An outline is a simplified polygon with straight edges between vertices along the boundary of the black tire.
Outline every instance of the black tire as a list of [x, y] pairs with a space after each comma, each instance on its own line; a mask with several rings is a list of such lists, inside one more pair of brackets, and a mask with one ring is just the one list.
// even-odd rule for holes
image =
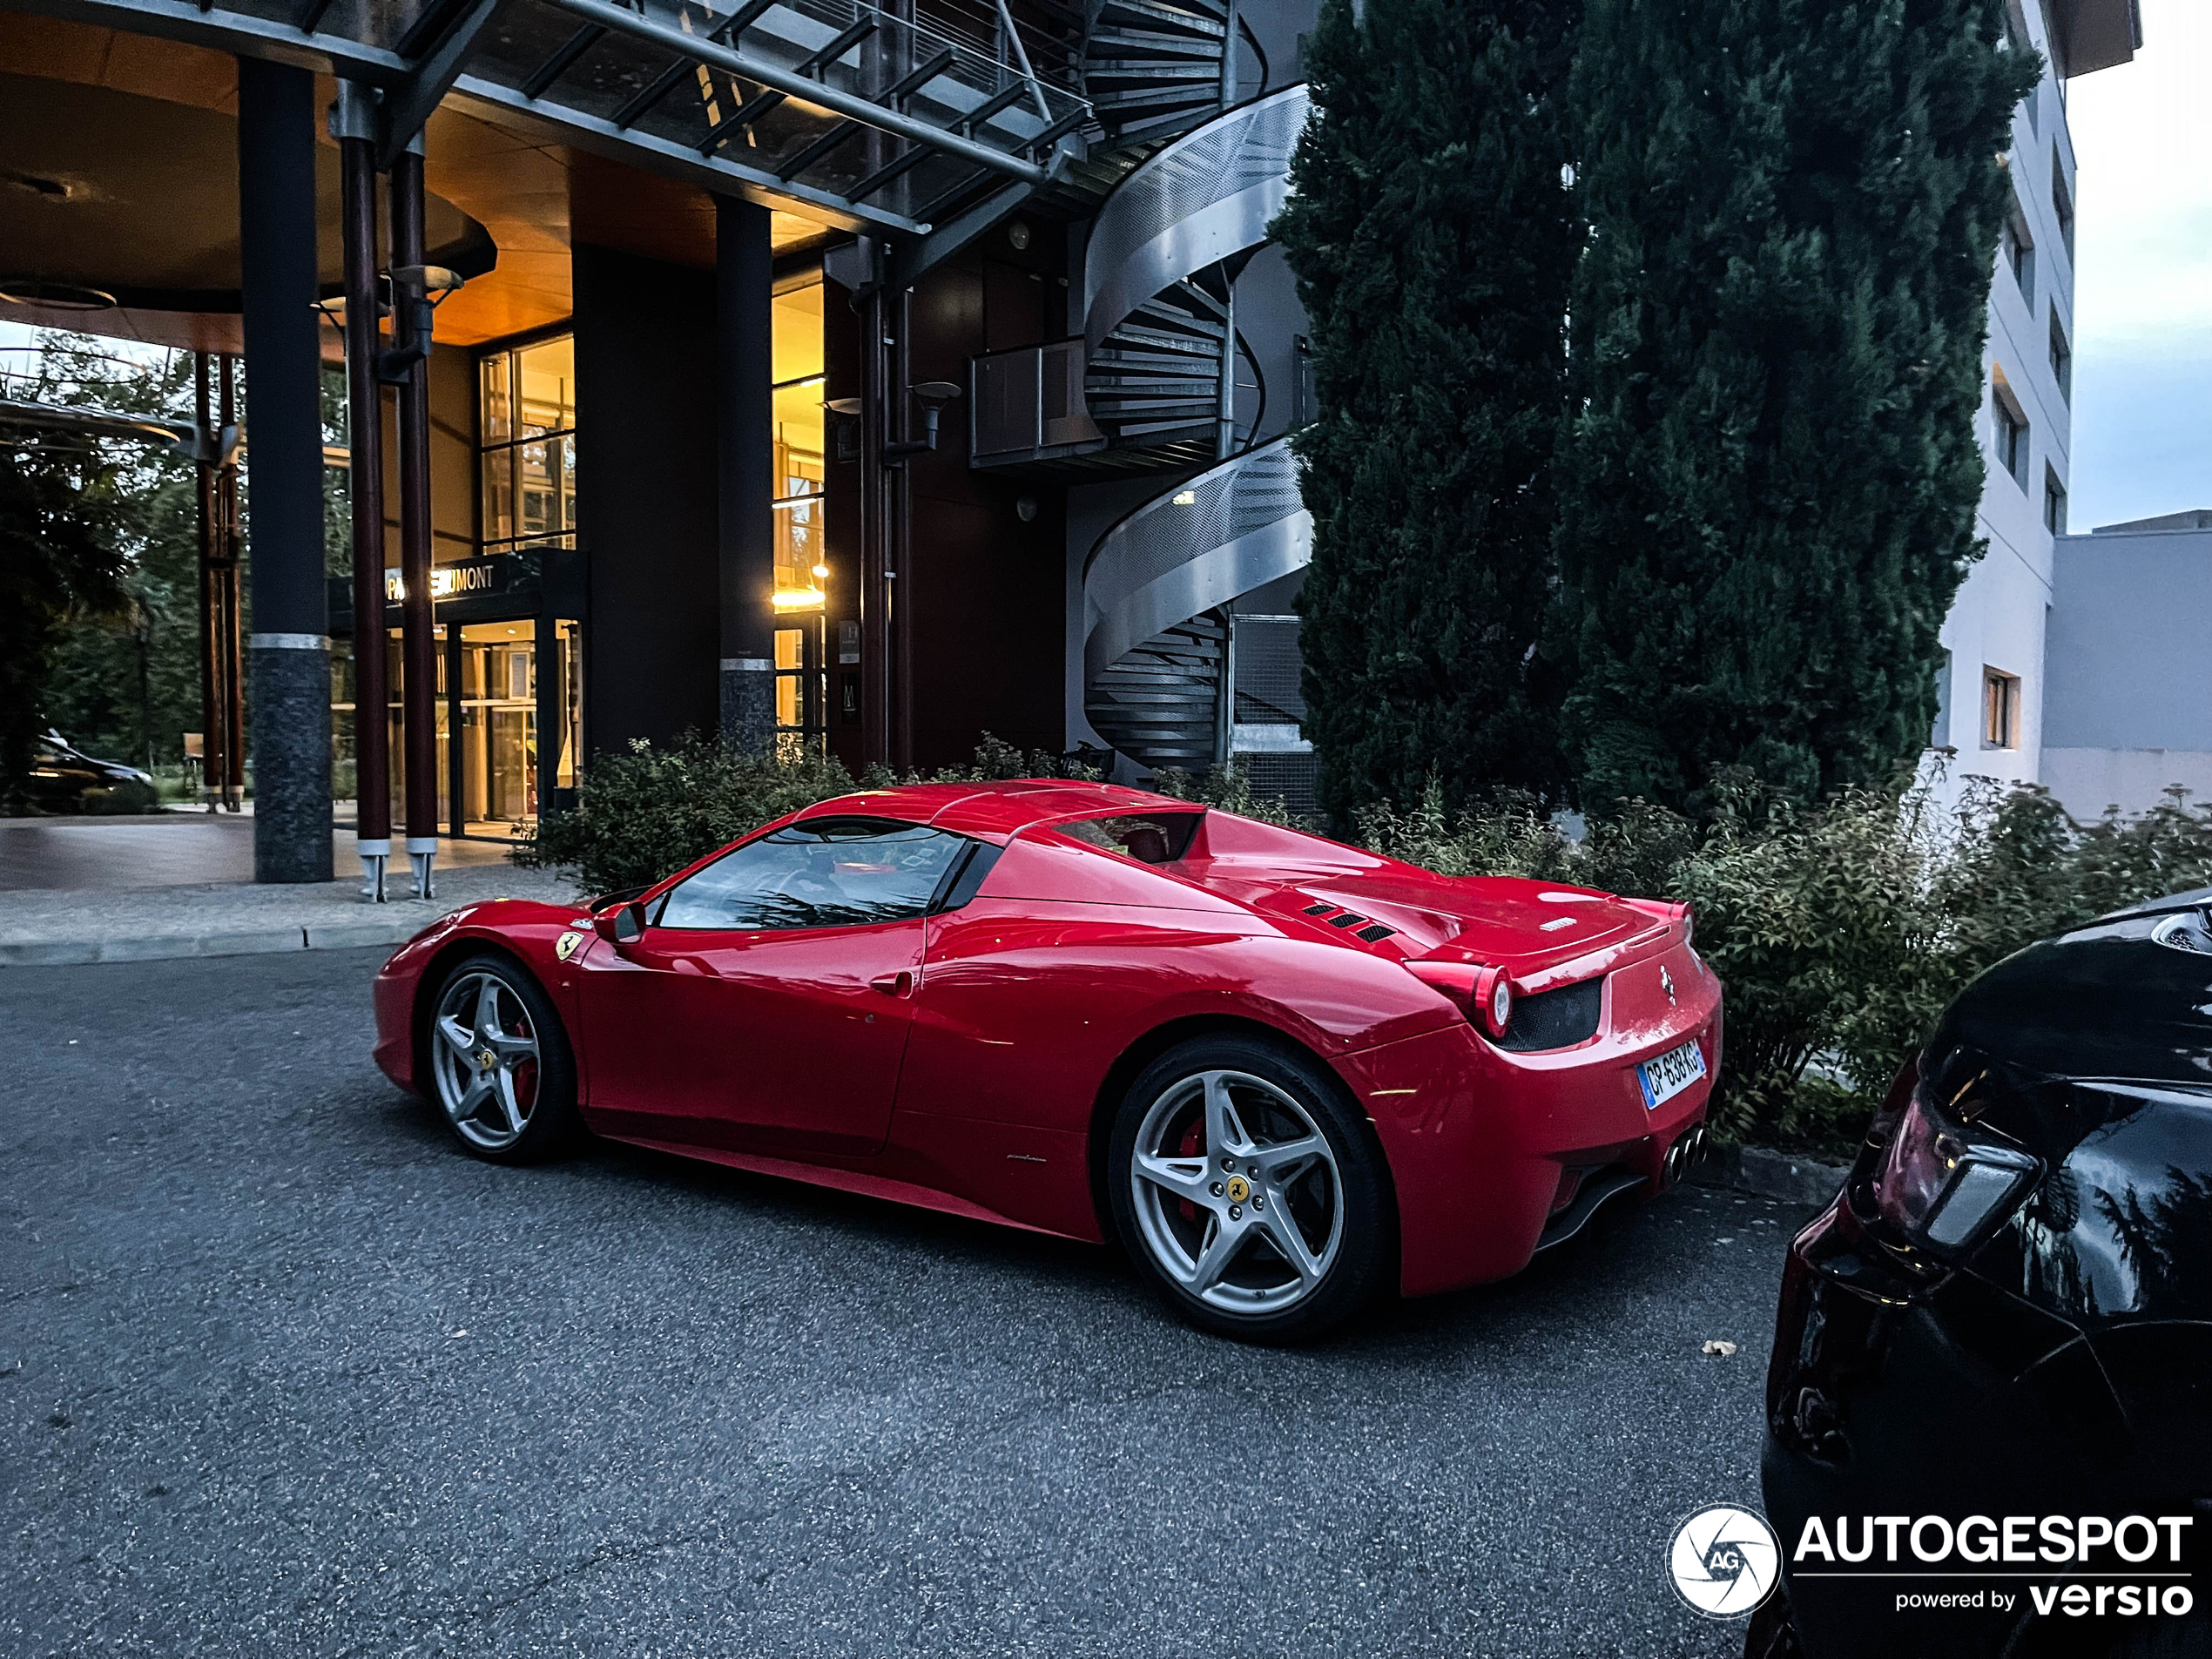
[[[1369, 1124], [1325, 1066], [1292, 1044], [1225, 1033], [1191, 1040], [1156, 1058], [1131, 1084], [1116, 1112], [1106, 1169], [1116, 1231], [1139, 1271], [1178, 1316], [1208, 1332], [1253, 1343], [1289, 1344], [1314, 1339], [1356, 1312], [1391, 1282], [1396, 1260], [1396, 1206], [1386, 1164]], [[1284, 1227], [1294, 1228], [1304, 1246], [1304, 1270], [1295, 1261]], [[1155, 1174], [1140, 1181], [1136, 1169], [1141, 1143]], [[1326, 1147], [1298, 1155], [1316, 1134]], [[1217, 1120], [1231, 1128], [1220, 1135], [1205, 1127]]]
[[[573, 1054], [559, 1015], [533, 974], [510, 956], [486, 950], [455, 962], [441, 978], [425, 1009], [422, 1044], [424, 1094], [466, 1150], [489, 1162], [513, 1165], [534, 1162], [567, 1150], [580, 1136]], [[446, 1024], [449, 1014], [470, 1012], [469, 1035], [475, 1041], [466, 1051]], [[492, 987], [489, 1028], [483, 1024], [487, 986]], [[526, 1089], [521, 1044], [530, 1045]]]

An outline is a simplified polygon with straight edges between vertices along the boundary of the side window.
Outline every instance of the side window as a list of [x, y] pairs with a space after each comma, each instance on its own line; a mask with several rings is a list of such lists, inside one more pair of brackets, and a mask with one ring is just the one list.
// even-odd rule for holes
[[826, 819], [794, 824], [743, 845], [682, 882], [664, 897], [656, 925], [678, 930], [773, 930], [853, 926], [923, 915], [974, 843], [956, 834], [887, 819]]
[[1192, 840], [1202, 814], [1194, 812], [1126, 816], [1061, 822], [1049, 826], [1057, 833], [1147, 864], [1166, 864], [1180, 860]]

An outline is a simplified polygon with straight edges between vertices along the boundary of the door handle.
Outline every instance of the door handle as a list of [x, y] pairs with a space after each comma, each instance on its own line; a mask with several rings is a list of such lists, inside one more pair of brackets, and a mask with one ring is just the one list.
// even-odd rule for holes
[[912, 993], [915, 974], [910, 970], [900, 970], [896, 972], [876, 976], [870, 981], [872, 988], [889, 995], [904, 998]]

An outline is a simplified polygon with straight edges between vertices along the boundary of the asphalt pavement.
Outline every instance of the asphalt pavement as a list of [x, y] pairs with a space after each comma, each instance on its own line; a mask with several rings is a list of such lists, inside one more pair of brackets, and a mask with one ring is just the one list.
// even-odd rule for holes
[[1249, 1349], [1192, 1332], [1167, 1316], [1115, 1254], [602, 1143], [551, 1167], [502, 1170], [462, 1155], [430, 1109], [388, 1086], [370, 1066], [367, 983], [383, 952], [338, 951], [9, 971], [0, 980], [8, 1084], [0, 1110], [0, 1654], [44, 1655], [853, 1655], [1711, 1656], [1740, 1653], [1741, 1625], [1704, 1622], [1677, 1602], [1662, 1569], [1673, 1524], [1707, 1501], [1756, 1501], [1760, 1388], [1783, 1243], [1802, 1211], [1696, 1188], [1619, 1215], [1504, 1285], [1378, 1310], [1331, 1342], [1296, 1352]]

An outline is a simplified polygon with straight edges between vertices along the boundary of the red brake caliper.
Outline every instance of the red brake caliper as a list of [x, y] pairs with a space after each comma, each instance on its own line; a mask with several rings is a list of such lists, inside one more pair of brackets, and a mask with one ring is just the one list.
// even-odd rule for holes
[[[1204, 1151], [1203, 1120], [1195, 1119], [1185, 1129], [1178, 1143], [1177, 1157], [1187, 1158], [1202, 1156]], [[1190, 1199], [1184, 1198], [1177, 1200], [1179, 1216], [1189, 1224], [1197, 1224], [1202, 1221], [1201, 1211]]]
[[[514, 1084], [518, 1106], [526, 1116], [533, 1104], [538, 1062], [532, 1060], [517, 1066], [515, 1071]], [[528, 1039], [535, 1036], [527, 1015], [517, 1014], [518, 1031], [509, 1034]]]

